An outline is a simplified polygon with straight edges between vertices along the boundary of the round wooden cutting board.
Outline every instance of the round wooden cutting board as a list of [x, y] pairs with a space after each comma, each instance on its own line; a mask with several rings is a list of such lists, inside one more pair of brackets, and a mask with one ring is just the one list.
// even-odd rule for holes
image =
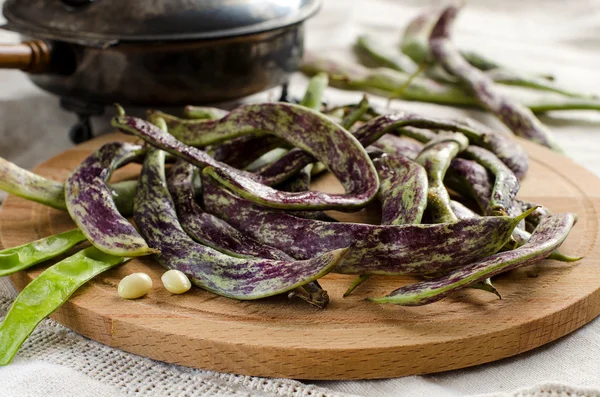
[[[576, 212], [580, 219], [562, 248], [563, 253], [586, 256], [579, 262], [572, 264], [547, 261], [497, 277], [495, 283], [502, 295], [502, 300], [484, 291], [468, 289], [440, 302], [425, 307], [403, 307], [370, 303], [363, 299], [369, 296], [381, 296], [414, 279], [406, 277], [374, 277], [346, 299], [341, 296], [354, 277], [331, 274], [322, 279], [322, 285], [329, 293], [331, 301], [326, 310], [318, 310], [300, 301], [292, 301], [283, 296], [255, 301], [234, 301], [196, 288], [184, 295], [172, 295], [163, 288], [160, 279], [163, 269], [150, 258], [137, 259], [99, 276], [82, 288], [51, 317], [76, 332], [110, 346], [162, 361], [200, 368], [240, 374], [301, 379], [357, 379], [393, 377], [450, 370], [497, 360], [535, 348], [565, 335], [590, 321], [600, 313], [600, 255], [598, 218], [600, 210], [600, 180], [569, 159], [527, 142], [522, 142], [530, 154], [532, 164], [518, 196], [547, 206], [555, 212]], [[10, 247], [73, 228], [69, 214], [11, 196], [4, 203], [0, 216], [0, 237], [4, 247]], [[131, 139], [115, 133], [80, 145], [42, 164], [36, 172], [60, 181], [92, 150], [112, 139]], [[122, 277], [136, 271], [146, 272], [153, 278], [154, 287], [147, 297], [132, 302], [117, 297], [116, 286]], [[43, 270], [43, 266], [10, 277], [20, 290]], [[340, 187], [331, 178], [324, 178], [316, 182], [316, 190], [336, 191]], [[371, 208], [345, 217], [371, 221], [377, 214]], [[115, 174], [115, 179], [131, 177], [139, 171], [139, 166], [128, 166]]]

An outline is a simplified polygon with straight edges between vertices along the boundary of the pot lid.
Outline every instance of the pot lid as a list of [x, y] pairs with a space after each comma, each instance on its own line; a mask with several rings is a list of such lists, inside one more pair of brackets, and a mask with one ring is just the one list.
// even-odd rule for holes
[[88, 44], [109, 45], [121, 41], [212, 39], [257, 33], [280, 28], [301, 22], [315, 13], [320, 6], [322, 0], [128, 0], [6, 0], [3, 11], [8, 23], [4, 28], [37, 37]]

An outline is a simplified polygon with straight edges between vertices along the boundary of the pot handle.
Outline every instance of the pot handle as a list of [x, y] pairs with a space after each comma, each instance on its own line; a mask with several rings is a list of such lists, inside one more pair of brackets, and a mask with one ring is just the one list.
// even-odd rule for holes
[[41, 73], [47, 70], [50, 64], [51, 52], [50, 46], [45, 42], [41, 40], [32, 40], [30, 41], [25, 41], [19, 44], [0, 44], [0, 68], [9, 69], [18, 69], [30, 73]]

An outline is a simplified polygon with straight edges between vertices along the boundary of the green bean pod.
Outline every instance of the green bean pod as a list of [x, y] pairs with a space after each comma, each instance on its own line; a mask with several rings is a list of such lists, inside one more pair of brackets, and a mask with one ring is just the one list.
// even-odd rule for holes
[[219, 119], [227, 115], [228, 111], [218, 108], [213, 107], [197, 106], [186, 106], [184, 109], [184, 117], [189, 119], [204, 120], [210, 120]]
[[43, 177], [19, 167], [15, 164], [0, 157], [0, 189], [14, 195], [33, 201], [61, 210], [66, 210], [64, 198], [64, 184]]
[[[295, 210], [309, 210], [332, 209], [351, 210], [361, 208], [374, 198], [379, 187], [379, 183], [375, 168], [360, 143], [349, 133], [323, 116], [302, 106], [277, 103], [267, 103], [256, 105], [244, 105], [231, 112], [224, 118], [211, 125], [212, 120], [197, 125], [207, 127], [210, 135], [232, 137], [243, 135], [243, 132], [272, 131], [323, 162], [340, 181], [346, 190], [346, 194], [329, 194], [321, 192], [310, 192], [290, 193], [278, 191], [264, 185], [265, 180], [218, 162], [201, 150], [185, 145], [166, 132], [143, 120], [123, 115], [113, 118], [113, 125], [126, 132], [135, 134], [151, 144], [200, 167], [209, 167], [205, 171], [225, 186], [245, 197], [263, 205], [277, 208]], [[304, 134], [305, 129], [311, 130], [311, 134]], [[195, 133], [204, 134], [195, 129]]]
[[420, 223], [424, 212], [427, 206], [428, 188], [427, 174], [424, 168], [418, 164], [400, 155], [385, 155], [373, 161], [380, 177], [380, 185], [379, 198], [381, 202], [381, 225], [390, 225], [415, 224]]
[[[393, 94], [398, 98], [405, 100], [425, 102], [453, 106], [484, 108], [474, 95], [457, 85], [438, 81], [422, 76], [415, 77], [410, 74], [387, 68], [382, 67], [370, 69], [358, 64], [341, 62], [324, 56], [316, 56], [310, 53], [305, 55], [300, 70], [308, 76], [323, 72], [328, 73], [330, 85], [339, 89], [352, 90], [358, 90], [388, 97]], [[521, 103], [535, 113], [543, 113], [556, 110], [600, 110], [600, 102], [597, 98], [585, 96], [581, 97], [569, 97], [548, 95], [523, 99]], [[487, 77], [486, 73], [482, 74]]]
[[308, 108], [316, 111], [320, 111], [322, 104], [325, 91], [328, 85], [328, 75], [325, 73], [321, 73], [312, 77], [310, 80], [304, 96], [299, 104]]
[[0, 326], [0, 365], [8, 365], [23, 343], [35, 328], [37, 324], [67, 301], [74, 292], [88, 281], [97, 275], [109, 269], [125, 262], [130, 259], [119, 256], [113, 256], [100, 251], [94, 247], [88, 247], [69, 257], [49, 267], [25, 287], [16, 298]]
[[[17, 166], [17, 165], [0, 157], [0, 189], [16, 196], [52, 207], [61, 210], [67, 210], [65, 201], [64, 184], [41, 176]], [[127, 216], [132, 213], [132, 209], [133, 197], [137, 181], [123, 181], [110, 184], [110, 188], [115, 204], [122, 215]]]
[[77, 229], [65, 232], [47, 237], [19, 246], [6, 249], [0, 251], [0, 277], [12, 274], [58, 256], [66, 252], [71, 248], [86, 240], [85, 236]]
[[203, 206], [207, 212], [214, 214], [242, 232], [266, 244], [282, 250], [294, 258], [307, 259], [337, 248], [351, 246], [349, 253], [334, 271], [349, 274], [386, 274], [391, 275], [408, 274], [419, 275], [436, 273], [460, 266], [493, 254], [508, 242], [513, 229], [528, 213], [515, 218], [507, 217], [484, 217], [451, 223], [392, 226], [349, 223], [333, 223], [301, 218], [282, 212], [255, 205], [218, 186], [208, 178], [203, 178]]
[[455, 134], [452, 136], [446, 136], [430, 142], [415, 159], [416, 162], [423, 166], [427, 174], [428, 183], [427, 198], [427, 208], [435, 221], [441, 223], [454, 222], [458, 219], [450, 207], [450, 198], [447, 190], [443, 183], [444, 177], [449, 166], [452, 160], [459, 153], [467, 148], [468, 144], [468, 139], [461, 134]]
[[255, 258], [240, 258], [227, 255], [192, 240], [185, 232], [178, 221], [174, 203], [166, 186], [164, 166], [164, 152], [152, 148], [146, 157], [140, 176], [140, 185], [136, 194], [134, 210], [134, 218], [141, 232], [150, 244], [159, 248], [161, 253], [154, 258], [167, 269], [177, 269], [186, 274], [195, 285], [222, 296], [244, 300], [257, 299], [289, 291], [321, 277], [335, 267], [346, 254], [348, 249], [344, 248], [327, 252], [318, 257], [303, 261], [285, 261]]
[[149, 247], [133, 226], [118, 212], [107, 182], [113, 170], [140, 157], [145, 151], [141, 146], [118, 142], [105, 144], [86, 158], [70, 175], [65, 184], [65, 200], [69, 214], [81, 231], [94, 246], [105, 253], [118, 256], [138, 256], [156, 253], [155, 249]]
[[450, 40], [450, 29], [455, 19], [459, 9], [455, 6], [447, 6], [433, 28], [429, 42], [432, 53], [437, 61], [450, 73], [458, 78], [477, 98], [482, 105], [497, 117], [512, 131], [517, 135], [522, 136], [556, 151], [562, 152], [548, 128], [543, 125], [529, 109], [517, 102], [497, 92], [491, 79], [479, 70], [470, 65], [461, 55]]
[[516, 268], [531, 265], [544, 259], [561, 245], [568, 235], [576, 220], [575, 214], [562, 214], [552, 215], [544, 219], [526, 244], [512, 251], [501, 252], [458, 269], [434, 280], [429, 280], [402, 287], [381, 298], [370, 298], [369, 300], [378, 303], [389, 303], [408, 306], [415, 306], [429, 304], [440, 300], [462, 288]]
[[375, 37], [368, 35], [359, 35], [356, 40], [354, 47], [355, 52], [363, 62], [368, 66], [385, 67], [412, 74], [416, 72], [418, 68], [411, 58], [400, 52], [395, 51], [379, 42]]

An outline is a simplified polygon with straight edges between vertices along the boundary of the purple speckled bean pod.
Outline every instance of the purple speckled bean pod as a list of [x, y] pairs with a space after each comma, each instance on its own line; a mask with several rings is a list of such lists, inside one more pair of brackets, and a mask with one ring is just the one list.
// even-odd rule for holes
[[381, 202], [381, 225], [389, 225], [416, 224], [420, 223], [427, 204], [428, 181], [425, 169], [417, 163], [410, 160], [400, 155], [385, 155], [373, 161], [380, 177], [380, 185], [379, 198]]
[[461, 156], [472, 160], [483, 166], [493, 174], [495, 178], [488, 206], [485, 211], [489, 215], [506, 215], [511, 207], [520, 187], [519, 181], [515, 174], [500, 160], [494, 154], [487, 150], [476, 146], [471, 146], [461, 153]]
[[477, 203], [482, 213], [486, 214], [486, 209], [490, 207], [490, 201], [493, 185], [486, 169], [479, 164], [473, 161], [460, 158], [455, 158], [451, 163], [444, 181], [450, 188], [466, 196], [472, 197]]
[[205, 210], [221, 218], [242, 232], [264, 243], [277, 248], [298, 259], [311, 258], [336, 248], [352, 246], [351, 250], [335, 271], [350, 274], [386, 274], [390, 275], [407, 274], [429, 274], [456, 268], [495, 253], [508, 241], [513, 229], [527, 214], [518, 218], [502, 217], [485, 217], [452, 223], [392, 226], [349, 223], [332, 223], [300, 218], [278, 211], [258, 206], [251, 202], [238, 197], [217, 185], [209, 178], [203, 178], [203, 202]]
[[194, 241], [184, 231], [178, 221], [174, 203], [166, 186], [164, 166], [164, 152], [151, 148], [146, 158], [140, 176], [140, 184], [136, 194], [134, 210], [134, 218], [141, 232], [150, 244], [159, 248], [161, 253], [155, 257], [159, 263], [169, 269], [177, 269], [185, 273], [195, 285], [222, 296], [244, 300], [257, 299], [285, 292], [322, 277], [338, 264], [348, 252], [347, 248], [328, 252], [316, 258], [304, 261], [284, 261], [255, 258], [239, 258], [224, 254]]
[[146, 242], [129, 221], [119, 214], [107, 183], [113, 170], [140, 157], [145, 151], [141, 146], [118, 142], [112, 142], [104, 145], [86, 158], [70, 175], [65, 184], [65, 200], [68, 211], [75, 223], [90, 242], [98, 249], [108, 254], [119, 256], [138, 256], [156, 253], [156, 249], [150, 248]]
[[248, 135], [242, 136], [220, 144], [207, 147], [205, 151], [216, 160], [227, 164], [233, 167], [241, 169], [245, 168], [261, 156], [276, 148], [289, 146], [289, 144], [276, 136], [271, 135], [263, 136]]
[[246, 257], [256, 257], [280, 260], [288, 260], [293, 259], [281, 251], [263, 244], [241, 233], [223, 220], [205, 212], [195, 200], [195, 190], [193, 184], [194, 166], [180, 159], [169, 169], [167, 185], [175, 206], [179, 222], [188, 235], [198, 242], [233, 256]]
[[[279, 190], [291, 192], [301, 192], [310, 190], [310, 185], [312, 177], [311, 172], [314, 165], [310, 164], [305, 167], [293, 177], [275, 187]], [[288, 211], [289, 214], [303, 218], [320, 220], [330, 222], [337, 222], [337, 220], [331, 217], [322, 211]]]
[[452, 160], [459, 153], [467, 148], [468, 144], [467, 138], [461, 134], [452, 134], [454, 135], [441, 136], [427, 144], [415, 160], [419, 164], [425, 169], [428, 181], [427, 200], [427, 208], [433, 220], [440, 223], [454, 222], [458, 219], [451, 209], [449, 193], [443, 183], [446, 172]]
[[552, 212], [547, 208], [543, 206], [539, 205], [523, 200], [518, 199], [514, 201], [519, 205], [521, 210], [524, 211], [536, 206], [536, 210], [529, 215], [526, 219], [526, 222], [531, 223], [535, 227], [540, 223], [542, 219], [552, 214]]
[[[428, 129], [436, 129], [463, 133], [471, 140], [484, 144], [489, 141], [487, 135], [455, 121], [440, 119], [404, 112], [398, 112], [379, 116], [363, 124], [352, 133], [365, 148], [373, 143], [385, 134], [407, 126]], [[280, 183], [296, 173], [306, 165], [316, 161], [311, 155], [296, 148], [291, 150], [279, 160], [256, 171], [265, 185], [272, 185]], [[489, 148], [495, 153], [495, 149]]]
[[385, 134], [372, 144], [369, 148], [373, 148], [378, 149], [388, 154], [393, 155], [399, 154], [411, 159], [414, 159], [422, 150], [423, 146], [420, 142], [407, 138], [390, 134]]
[[[205, 152], [182, 143], [174, 137], [148, 122], [134, 117], [123, 115], [114, 118], [112, 124], [123, 131], [135, 134], [153, 145], [200, 167], [207, 167], [204, 171], [222, 184], [246, 198], [266, 206], [291, 210], [306, 210], [339, 209], [349, 211], [361, 208], [374, 198], [379, 188], [379, 183], [375, 168], [360, 143], [345, 130], [322, 115], [301, 106], [279, 103], [266, 103], [255, 105], [245, 105], [236, 109], [221, 120], [203, 122], [209, 129], [226, 133], [230, 131], [271, 131], [318, 158], [340, 181], [346, 190], [346, 194], [330, 194], [322, 192], [307, 192], [291, 193], [278, 191], [264, 185], [264, 180], [250, 173], [246, 173], [215, 160]], [[312, 134], [305, 134], [308, 129]]]
[[576, 221], [575, 215], [568, 213], [553, 215], [543, 219], [539, 226], [530, 238], [529, 242], [516, 250], [498, 253], [453, 271], [437, 279], [425, 281], [402, 287], [381, 298], [372, 298], [368, 300], [379, 303], [389, 303], [410, 306], [424, 305], [438, 301], [457, 291], [473, 283], [484, 280], [519, 267], [527, 266], [543, 260], [563, 243]]
[[445, 8], [431, 33], [429, 41], [431, 51], [437, 61], [451, 74], [459, 79], [477, 98], [482, 105], [502, 121], [512, 132], [559, 152], [563, 152], [554, 139], [549, 129], [540, 122], [530, 110], [521, 104], [497, 92], [492, 80], [482, 72], [468, 63], [454, 46], [450, 39], [450, 30], [459, 10], [457, 6], [452, 5]]

